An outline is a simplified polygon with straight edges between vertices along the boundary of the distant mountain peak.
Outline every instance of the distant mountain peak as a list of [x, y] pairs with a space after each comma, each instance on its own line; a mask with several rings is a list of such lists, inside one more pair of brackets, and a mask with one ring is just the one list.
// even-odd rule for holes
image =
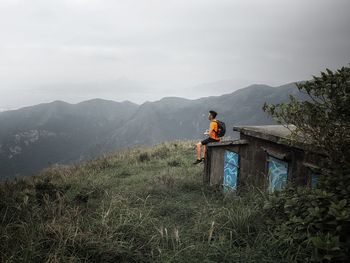
[[82, 101], [78, 103], [77, 102], [77, 106], [79, 104], [91, 104], [106, 103], [118, 103], [118, 102], [111, 100], [104, 99], [100, 98], [93, 98], [93, 99]]

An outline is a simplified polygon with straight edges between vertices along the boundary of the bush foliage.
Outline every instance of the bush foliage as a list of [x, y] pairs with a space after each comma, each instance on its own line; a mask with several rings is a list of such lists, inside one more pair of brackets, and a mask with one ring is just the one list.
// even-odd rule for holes
[[283, 124], [293, 124], [297, 127], [292, 133], [290, 140], [291, 145], [301, 143], [307, 145], [310, 151], [321, 153], [325, 158], [326, 162], [322, 168], [318, 184], [318, 189], [305, 189], [291, 188], [271, 196], [264, 206], [267, 215], [271, 215], [268, 219], [269, 224], [275, 226], [273, 230], [278, 239], [283, 240], [293, 246], [300, 244], [313, 250], [311, 260], [319, 262], [323, 261], [336, 262], [350, 262], [350, 256], [350, 67], [344, 67], [334, 72], [327, 69], [326, 72], [322, 72], [320, 77], [314, 77], [313, 80], [297, 84], [299, 91], [309, 94], [309, 101], [297, 101], [292, 95], [289, 102], [275, 105], [264, 105], [263, 109], [274, 117], [279, 122]]

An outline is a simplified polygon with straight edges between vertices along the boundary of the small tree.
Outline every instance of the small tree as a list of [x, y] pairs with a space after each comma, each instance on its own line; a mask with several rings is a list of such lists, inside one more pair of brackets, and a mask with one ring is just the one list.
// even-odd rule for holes
[[296, 252], [301, 248], [311, 251], [312, 256], [304, 261], [331, 262], [349, 262], [350, 258], [350, 155], [350, 67], [344, 67], [334, 72], [327, 69], [326, 72], [321, 72], [321, 77], [313, 77], [313, 80], [297, 84], [299, 91], [309, 95], [309, 99], [305, 101], [297, 101], [292, 95], [289, 102], [273, 105], [264, 105], [263, 109], [277, 120], [281, 124], [294, 124], [297, 128], [292, 131], [290, 144], [305, 143], [310, 150], [323, 153], [327, 161], [318, 184], [318, 189], [296, 188], [288, 188], [269, 197], [265, 204], [266, 216], [276, 236], [281, 240], [288, 240], [288, 246], [296, 247]]
[[299, 91], [307, 94], [309, 99], [305, 101], [297, 101], [292, 95], [289, 102], [273, 105], [264, 105], [263, 110], [271, 115], [281, 124], [294, 124], [297, 128], [292, 132], [291, 139], [291, 143], [303, 142], [307, 144], [312, 150], [324, 153], [328, 162], [322, 174], [327, 174], [320, 182], [320, 186], [334, 192], [344, 195], [350, 195], [350, 90], [350, 67], [343, 67], [335, 72], [328, 69], [318, 77], [314, 76], [312, 80], [296, 84]]

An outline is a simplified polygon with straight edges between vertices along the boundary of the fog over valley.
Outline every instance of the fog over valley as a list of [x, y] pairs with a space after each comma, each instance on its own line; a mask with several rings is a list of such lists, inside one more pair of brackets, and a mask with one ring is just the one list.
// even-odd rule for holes
[[97, 0], [35, 0], [0, 0], [0, 109], [11, 109], [58, 100], [74, 103], [95, 98], [100, 98], [118, 101], [128, 100], [139, 104], [147, 101], [155, 101], [167, 96], [175, 96], [195, 99], [203, 97], [228, 93], [255, 83], [277, 86], [296, 81], [309, 79], [327, 67], [334, 69], [349, 63], [350, 37], [350, 2], [346, 0], [314, 0], [306, 1], [268, 0], [264, 1], [254, 0], [241, 1], [223, 0], [176, 0], [127, 1]]

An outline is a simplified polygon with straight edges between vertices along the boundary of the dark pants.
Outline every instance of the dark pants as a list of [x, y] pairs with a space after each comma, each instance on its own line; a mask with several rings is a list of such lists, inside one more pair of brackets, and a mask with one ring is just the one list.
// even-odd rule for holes
[[202, 146], [203, 145], [207, 145], [208, 143], [215, 142], [219, 142], [219, 140], [216, 140], [212, 138], [209, 137], [201, 141]]

